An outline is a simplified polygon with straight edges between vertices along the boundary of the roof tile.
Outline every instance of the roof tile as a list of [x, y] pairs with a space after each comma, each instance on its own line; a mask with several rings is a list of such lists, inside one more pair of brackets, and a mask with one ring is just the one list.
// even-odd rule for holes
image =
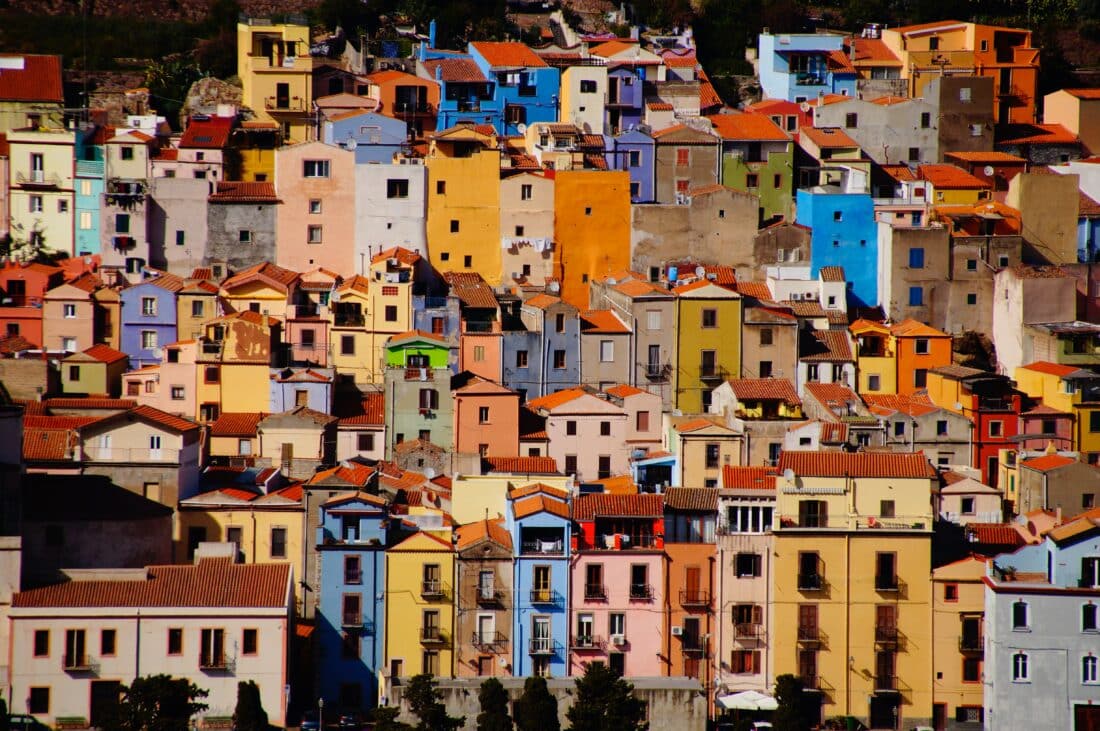
[[620, 495], [604, 494], [590, 494], [577, 497], [573, 503], [573, 518], [578, 521], [591, 521], [598, 517], [607, 517], [611, 518], [628, 517], [657, 518], [663, 516], [663, 496], [658, 494], [624, 494]]
[[856, 453], [832, 452], [788, 451], [781, 453], [777, 469], [781, 473], [788, 469], [792, 470], [796, 476], [813, 477], [899, 478], [932, 479], [938, 475], [923, 452], [909, 453], [865, 452]]

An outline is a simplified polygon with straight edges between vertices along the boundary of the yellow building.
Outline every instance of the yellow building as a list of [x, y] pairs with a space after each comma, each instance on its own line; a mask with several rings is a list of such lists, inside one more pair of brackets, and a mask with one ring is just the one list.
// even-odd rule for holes
[[369, 370], [368, 383], [381, 383], [384, 379], [384, 351], [386, 343], [395, 335], [407, 332], [413, 328], [412, 293], [416, 278], [416, 270], [422, 258], [415, 252], [399, 247], [395, 247], [379, 253], [371, 260], [365, 324], [368, 348], [365, 354]]
[[[280, 348], [281, 328], [278, 320], [246, 309], [206, 322], [203, 339], [199, 345], [198, 357], [197, 402], [201, 420], [213, 420], [220, 412], [266, 412], [270, 410], [270, 370], [273, 355]], [[211, 414], [209, 404], [217, 407]]]
[[218, 286], [208, 281], [189, 281], [177, 294], [177, 339], [182, 340], [196, 339], [202, 335], [205, 322], [217, 316], [217, 304]]
[[69, 395], [109, 395], [116, 398], [120, 393], [122, 377], [128, 366], [128, 355], [100, 343], [81, 352], [70, 355], [61, 360], [61, 373], [62, 391]]
[[721, 485], [722, 470], [725, 465], [737, 466], [742, 464], [744, 435], [722, 424], [720, 417], [669, 416], [670, 428], [668, 435], [669, 450], [678, 456], [679, 474], [675, 476], [673, 484], [688, 487], [717, 487]]
[[677, 299], [676, 305], [677, 371], [676, 408], [686, 413], [706, 412], [709, 408], [712, 390], [725, 380], [740, 377], [741, 352], [742, 306], [740, 295], [725, 287], [704, 279], [674, 289]]
[[[983, 580], [987, 570], [986, 559], [975, 555], [933, 570], [932, 578], [933, 606], [933, 716], [938, 721], [951, 719], [972, 723], [982, 722], [983, 696], [985, 587]], [[944, 728], [941, 722], [935, 724], [935, 728]]]
[[422, 673], [445, 677], [453, 677], [454, 620], [454, 553], [451, 541], [426, 532], [417, 532], [386, 551], [385, 664], [395, 678], [408, 677]]
[[228, 278], [221, 284], [219, 295], [225, 306], [226, 311], [231, 313], [251, 310], [285, 322], [288, 302], [296, 291], [300, 274], [267, 262], [263, 262], [241, 271]]
[[456, 524], [461, 525], [486, 519], [487, 514], [491, 520], [505, 515], [509, 491], [534, 484], [541, 484], [567, 492], [572, 492], [572, 478], [564, 475], [540, 475], [536, 478], [530, 475], [510, 474], [503, 474], [478, 475], [456, 474], [452, 482], [452, 516]]
[[778, 466], [774, 539], [774, 571], [773, 626], [793, 629], [773, 635], [774, 675], [791, 674], [801, 677], [806, 688], [821, 705], [821, 718], [850, 714], [873, 728], [908, 728], [931, 725], [932, 630], [931, 563], [932, 514], [931, 497], [937, 475], [923, 454], [791, 452], [782, 453]]
[[370, 306], [370, 281], [366, 276], [354, 275], [341, 283], [330, 303], [333, 320], [330, 340], [332, 344], [331, 351], [332, 365], [340, 375], [351, 375], [356, 383], [371, 383], [381, 365], [376, 361], [372, 361], [372, 347], [370, 334], [366, 327], [367, 314]]
[[1041, 400], [1043, 405], [1063, 413], [1073, 414], [1072, 435], [1072, 446], [1056, 439], [1053, 444], [1060, 449], [1071, 449], [1083, 454], [1100, 452], [1100, 395], [1097, 391], [1098, 380], [1094, 374], [1077, 366], [1039, 361], [1017, 368], [1014, 375], [1018, 388], [1030, 397]]
[[554, 208], [555, 212], [554, 255], [555, 274], [559, 279], [562, 299], [581, 309], [589, 307], [589, 282], [619, 271], [629, 270], [631, 265], [631, 206], [629, 173], [625, 171], [570, 170], [555, 172]]
[[976, 205], [980, 202], [992, 199], [992, 185], [960, 168], [950, 164], [931, 164], [929, 165], [920, 165], [917, 172], [918, 178], [927, 182], [931, 189], [926, 199], [937, 205]]
[[863, 319], [859, 319], [851, 324], [849, 329], [856, 342], [857, 387], [856, 391], [860, 394], [892, 394], [897, 393], [896, 371], [897, 367], [893, 343], [889, 327], [884, 324]]
[[500, 153], [497, 148], [497, 139], [491, 128], [469, 125], [461, 125], [433, 134], [426, 163], [428, 175], [427, 208], [427, 231], [428, 249], [433, 267], [439, 271], [479, 271], [491, 285], [499, 285], [502, 268], [502, 252], [500, 232]]
[[0, 212], [10, 214], [10, 231], [14, 248], [27, 246], [37, 241], [48, 250], [72, 255], [74, 246], [74, 156], [75, 134], [69, 130], [40, 128], [8, 132], [8, 210]]
[[[256, 485], [233, 484], [224, 488], [217, 489], [180, 501], [173, 538], [175, 562], [191, 564], [197, 544], [204, 541], [234, 542], [238, 547], [240, 560], [246, 563], [290, 562], [295, 576], [303, 577], [303, 538], [306, 530], [301, 485], [295, 484], [263, 493]], [[295, 582], [296, 592], [301, 592], [301, 582]], [[299, 593], [298, 599], [300, 612], [302, 598]]]
[[290, 143], [307, 141], [311, 136], [313, 111], [312, 84], [313, 61], [310, 52], [310, 34], [308, 25], [276, 24], [266, 20], [250, 18], [237, 24], [238, 74], [243, 88], [242, 99], [244, 105], [252, 109], [259, 121], [274, 121], [279, 124], [284, 142]]

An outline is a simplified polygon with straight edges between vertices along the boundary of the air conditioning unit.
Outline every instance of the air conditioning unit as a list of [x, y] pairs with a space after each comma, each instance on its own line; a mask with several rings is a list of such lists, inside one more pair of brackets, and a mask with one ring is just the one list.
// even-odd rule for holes
[[610, 638], [612, 645], [617, 646], [621, 646], [625, 645], [626, 641], [625, 635], [621, 634], [613, 634]]
[[682, 626], [671, 626], [671, 635], [678, 637], [683, 635], [683, 630]]
[[810, 301], [815, 301], [819, 298], [816, 292], [808, 292], [804, 295], [804, 299]]
[[799, 293], [792, 293], [791, 296], [791, 300], [794, 301], [801, 301], [803, 296]]

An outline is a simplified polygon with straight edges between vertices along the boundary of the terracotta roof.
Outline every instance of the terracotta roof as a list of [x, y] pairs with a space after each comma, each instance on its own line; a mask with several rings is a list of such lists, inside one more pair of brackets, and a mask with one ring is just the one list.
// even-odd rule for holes
[[909, 478], [935, 478], [938, 474], [922, 452], [910, 453], [866, 452], [854, 453], [834, 452], [786, 451], [781, 453], [777, 467], [779, 474], [790, 468], [799, 477]]
[[224, 117], [213, 116], [203, 119], [191, 118], [180, 139], [179, 148], [221, 149], [228, 146], [229, 137], [235, 122], [235, 117]]
[[824, 266], [819, 271], [819, 276], [822, 281], [829, 282], [842, 282], [846, 281], [845, 272], [843, 266]]
[[275, 283], [284, 288], [289, 287], [300, 275], [296, 272], [277, 266], [268, 262], [262, 262], [239, 272], [228, 278], [221, 284], [222, 288], [227, 290], [240, 285], [252, 282], [257, 278], [265, 279]]
[[501, 520], [486, 520], [459, 526], [456, 530], [457, 537], [456, 548], [461, 550], [485, 540], [493, 542], [506, 549], [511, 550], [512, 546], [511, 534], [502, 524]]
[[993, 376], [993, 373], [979, 369], [953, 364], [942, 366], [931, 369], [930, 372], [953, 379], [960, 380], [976, 376]]
[[919, 321], [911, 318], [908, 318], [890, 326], [890, 331], [895, 337], [950, 338], [950, 335]]
[[550, 486], [540, 482], [536, 482], [511, 490], [508, 494], [508, 499], [513, 500], [521, 499], [536, 494], [546, 494], [564, 501], [568, 500], [569, 494], [567, 491]]
[[168, 429], [179, 432], [185, 432], [200, 429], [198, 424], [188, 420], [146, 405], [140, 405], [128, 411], [126, 414], [138, 416]]
[[558, 407], [583, 396], [589, 393], [583, 389], [578, 387], [574, 387], [543, 396], [528, 402], [527, 407], [533, 409], [544, 409], [551, 411]]
[[825, 350], [803, 356], [799, 359], [806, 362], [834, 362], [851, 361], [853, 358], [849, 340], [846, 332], [839, 330], [812, 330], [811, 335]]
[[525, 456], [523, 457], [487, 457], [482, 459], [484, 470], [488, 472], [523, 474], [559, 474], [555, 459], [547, 456]]
[[357, 402], [353, 399], [338, 399], [334, 409], [339, 419], [339, 423], [343, 425], [359, 425], [380, 426], [385, 424], [384, 413], [385, 397], [383, 392], [379, 391], [368, 392]]
[[541, 512], [547, 512], [566, 519], [570, 518], [568, 504], [542, 495], [536, 495], [529, 497], [523, 498], [513, 503], [513, 510], [516, 520]]
[[609, 494], [590, 494], [577, 497], [573, 502], [573, 519], [579, 521], [590, 521], [600, 517], [616, 518], [629, 517], [660, 518], [663, 514], [663, 496], [658, 494], [613, 495]]
[[742, 378], [740, 379], [730, 379], [728, 383], [739, 401], [781, 400], [790, 405], [799, 405], [801, 401], [793, 384], [788, 379], [774, 378]]
[[1039, 472], [1046, 472], [1072, 464], [1078, 460], [1073, 458], [1056, 454], [1051, 454], [1022, 461], [1020, 465]]
[[367, 75], [365, 78], [371, 82], [377, 84], [381, 84], [398, 81], [406, 81], [411, 83], [417, 81], [422, 83], [427, 81], [406, 72], [394, 69], [386, 69]]
[[703, 429], [722, 425], [717, 422], [716, 418], [700, 417], [699, 418], [691, 419], [674, 425], [674, 429], [681, 433], [689, 433]]
[[653, 282], [633, 279], [614, 285], [613, 289], [631, 298], [649, 296], [672, 297], [668, 290]]
[[70, 461], [73, 457], [69, 451], [76, 441], [68, 429], [42, 429], [25, 427], [23, 432], [22, 455], [24, 460], [30, 462], [55, 461]]
[[83, 354], [88, 356], [98, 361], [108, 364], [114, 363], [128, 358], [127, 354], [114, 349], [104, 344], [99, 343], [83, 351]]
[[710, 81], [708, 76], [703, 68], [699, 68], [697, 74], [700, 82], [699, 87], [699, 94], [700, 110], [705, 111], [717, 107], [721, 107], [724, 103], [713, 84]]
[[407, 340], [425, 340], [440, 343], [446, 343], [446, 339], [438, 335], [416, 329], [408, 331], [391, 336], [387, 342], [385, 347], [391, 347]]
[[350, 290], [354, 290], [364, 294], [369, 293], [369, 278], [357, 274], [341, 282], [337, 291], [344, 292]]
[[444, 278], [454, 296], [458, 297], [462, 304], [467, 307], [479, 309], [496, 309], [498, 304], [492, 288], [478, 272], [445, 272]]
[[193, 607], [212, 608], [235, 607], [286, 607], [290, 590], [290, 565], [286, 563], [252, 564], [235, 564], [226, 559], [204, 559], [193, 565], [148, 566], [145, 580], [129, 580], [71, 581], [15, 594], [12, 599], [13, 607], [26, 608], [69, 607], [96, 608], [131, 607]]
[[521, 440], [543, 440], [548, 438], [545, 424], [546, 418], [536, 413], [526, 406], [521, 406], [519, 414], [519, 436]]
[[[330, 478], [349, 485], [364, 487], [375, 473], [375, 467], [355, 462], [350, 463], [318, 471], [307, 480], [307, 485], [324, 485]], [[384, 505], [385, 501], [375, 496], [370, 496], [372, 501], [381, 501]]]
[[637, 41], [630, 42], [617, 39], [613, 39], [590, 48], [590, 54], [601, 57], [606, 58], [616, 55], [624, 51], [640, 48]]
[[718, 489], [712, 488], [669, 487], [663, 493], [665, 505], [667, 509], [695, 512], [717, 512], [718, 500]]
[[845, 385], [837, 383], [827, 383], [809, 382], [804, 385], [804, 389], [821, 403], [825, 405], [837, 405], [851, 402], [860, 403], [860, 398], [852, 389]]
[[719, 114], [708, 117], [712, 124], [716, 133], [724, 140], [741, 141], [747, 140], [754, 141], [790, 141], [790, 136], [778, 126], [766, 115], [738, 113], [739, 114]]
[[5, 68], [0, 71], [0, 101], [41, 102], [50, 102], [63, 103], [64, 99], [62, 80], [62, 56], [50, 55], [0, 54], [0, 58], [6, 61], [5, 66], [17, 65], [12, 59], [22, 59], [22, 68]]
[[258, 423], [268, 415], [261, 412], [223, 412], [210, 426], [210, 435], [230, 437], [237, 436], [256, 436]]
[[48, 398], [44, 403], [47, 410], [62, 409], [71, 410], [76, 409], [99, 410], [124, 410], [131, 409], [137, 406], [137, 401], [128, 399], [118, 399], [90, 397], [86, 398], [72, 397]]
[[902, 66], [901, 62], [885, 43], [880, 39], [853, 37], [850, 42], [854, 47], [854, 60], [856, 64]]
[[743, 295], [764, 301], [771, 301], [773, 296], [766, 282], [742, 281], [738, 280], [736, 287], [738, 292]]
[[1065, 365], [1044, 361], [1037, 361], [1020, 367], [1028, 370], [1061, 377], [1066, 376], [1081, 369], [1078, 367]]
[[730, 489], [775, 490], [777, 471], [773, 467], [753, 466], [744, 466], [724, 465], [722, 472], [722, 488]]
[[620, 398], [625, 398], [639, 394], [649, 394], [650, 392], [644, 390], [627, 384], [619, 384], [605, 389], [605, 393]]
[[1100, 203], [1082, 191], [1079, 191], [1079, 216], [1086, 217], [1100, 217]]
[[888, 416], [896, 412], [900, 412], [913, 417], [921, 416], [937, 411], [938, 407], [928, 401], [906, 395], [894, 394], [865, 394], [861, 396], [871, 412], [881, 416]]
[[63, 430], [76, 429], [99, 420], [102, 416], [80, 416], [35, 414], [25, 413], [21, 420], [25, 429], [59, 429]]
[[540, 309], [545, 309], [562, 301], [559, 297], [544, 293], [540, 293], [523, 302], [523, 306], [528, 306]]
[[483, 82], [488, 81], [475, 62], [469, 58], [443, 58], [423, 61], [422, 65], [431, 79], [447, 82]]
[[28, 350], [37, 349], [39, 346], [20, 335], [6, 335], [0, 338], [0, 354], [4, 355], [8, 355]]
[[997, 546], [1022, 546], [1025, 542], [1023, 537], [1017, 529], [1012, 525], [996, 523], [972, 523], [967, 524], [965, 528], [966, 532], [973, 542], [981, 544]]
[[1026, 164], [1027, 160], [1021, 157], [1000, 151], [961, 151], [957, 152], [947, 152], [944, 156], [948, 158], [952, 158], [968, 162], [1003, 163], [1009, 163]]
[[490, 42], [483, 41], [471, 43], [471, 47], [476, 51], [494, 68], [527, 67], [547, 67], [546, 63], [525, 44], [520, 42]]
[[848, 440], [849, 424], [841, 422], [822, 422], [820, 430], [820, 443], [828, 445], [837, 444], [845, 444]]
[[911, 169], [906, 164], [889, 164], [880, 166], [881, 170], [893, 179], [899, 182], [915, 181], [916, 177]]
[[810, 140], [820, 149], [860, 148], [859, 144], [839, 128], [820, 128], [804, 126], [800, 130], [800, 135]]
[[835, 49], [829, 51], [826, 55], [826, 61], [827, 67], [831, 70], [843, 73], [855, 73], [855, 69], [852, 62], [847, 53], [839, 49]]
[[375, 264], [392, 258], [397, 260], [400, 264], [407, 266], [412, 266], [418, 263], [422, 258], [418, 253], [403, 247], [397, 246], [382, 251], [372, 257], [371, 263]]
[[679, 55], [670, 51], [662, 54], [663, 63], [666, 67], [675, 68], [693, 68], [699, 64], [698, 58], [693, 53], [686, 55]]
[[990, 189], [991, 185], [964, 170], [953, 165], [945, 164], [931, 164], [927, 165], [920, 165], [917, 172], [919, 178], [931, 183], [934, 187], [947, 190]]
[[580, 314], [581, 328], [581, 333], [602, 334], [629, 334], [631, 330], [612, 310], [588, 310]]
[[1078, 137], [1062, 125], [1058, 124], [1012, 124], [1000, 126], [997, 130], [997, 145], [1038, 144], [1074, 145], [1079, 143]]
[[907, 35], [942, 29], [962, 27], [964, 24], [956, 20], [945, 19], [945, 20], [900, 26], [892, 29], [895, 32], [903, 35]]
[[646, 108], [655, 111], [673, 111], [674, 109], [672, 104], [665, 102], [658, 102], [650, 101], [645, 104]]
[[592, 483], [601, 485], [605, 494], [612, 495], [633, 495], [638, 494], [638, 487], [630, 475], [623, 474], [591, 481]]
[[216, 203], [279, 203], [273, 182], [218, 181], [217, 191], [209, 196], [209, 201]]

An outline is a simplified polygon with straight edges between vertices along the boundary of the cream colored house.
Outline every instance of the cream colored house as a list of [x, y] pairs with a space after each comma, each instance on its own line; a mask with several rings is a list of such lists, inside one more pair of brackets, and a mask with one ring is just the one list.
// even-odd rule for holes
[[536, 484], [540, 484], [571, 493], [573, 489], [573, 479], [567, 475], [541, 475], [496, 473], [482, 476], [459, 474], [452, 480], [452, 516], [455, 523], [460, 525], [486, 519], [487, 514], [489, 519], [505, 516], [510, 491]]
[[500, 277], [502, 282], [523, 281], [539, 287], [553, 274], [553, 253], [555, 214], [554, 207], [554, 179], [541, 173], [526, 172], [501, 178], [500, 183], [500, 222], [502, 261]]
[[337, 425], [337, 418], [315, 411], [304, 406], [299, 406], [286, 412], [270, 415], [258, 423], [259, 457], [276, 467], [284, 470], [284, 474], [292, 478], [308, 478], [320, 466], [333, 464], [334, 460]]
[[10, 228], [15, 250], [32, 247], [37, 243], [49, 250], [71, 255], [74, 251], [74, 158], [75, 134], [69, 130], [40, 128], [8, 132], [9, 159], [8, 173]]

